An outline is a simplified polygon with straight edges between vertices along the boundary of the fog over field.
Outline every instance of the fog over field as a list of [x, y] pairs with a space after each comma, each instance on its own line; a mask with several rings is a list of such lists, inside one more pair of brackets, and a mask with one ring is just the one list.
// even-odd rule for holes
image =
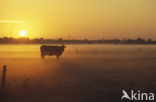
[[[156, 92], [155, 88], [156, 84], [155, 79], [156, 81], [156, 45], [67, 45], [63, 54], [60, 58], [60, 60], [56, 60], [55, 56], [50, 57], [48, 56], [43, 60], [41, 60], [40, 51], [40, 45], [0, 45], [0, 71], [2, 71], [3, 65], [7, 65], [5, 91], [0, 97], [0, 102], [64, 102], [121, 102], [122, 90], [140, 90], [144, 92]], [[0, 79], [2, 76], [2, 72], [0, 72]], [[1, 85], [1, 79], [0, 82]]]

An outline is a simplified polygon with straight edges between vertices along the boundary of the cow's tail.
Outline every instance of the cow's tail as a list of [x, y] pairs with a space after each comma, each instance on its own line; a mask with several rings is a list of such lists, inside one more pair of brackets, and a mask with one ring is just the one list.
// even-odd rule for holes
[[43, 44], [40, 48], [41, 54], [41, 59], [44, 59], [44, 51], [43, 50], [44, 46]]

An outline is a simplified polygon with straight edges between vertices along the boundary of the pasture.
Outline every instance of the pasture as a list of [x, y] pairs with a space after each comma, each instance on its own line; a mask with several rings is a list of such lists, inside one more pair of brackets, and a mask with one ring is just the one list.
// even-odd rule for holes
[[[5, 91], [0, 97], [0, 102], [63, 102], [121, 102], [122, 90], [141, 90], [145, 92], [156, 92], [155, 88], [156, 84], [155, 79], [156, 81], [156, 46], [154, 45], [68, 45], [64, 52], [59, 61], [54, 57], [47, 57], [43, 60], [41, 60], [40, 55], [39, 45], [0, 45], [2, 49], [0, 49], [0, 69], [2, 72], [2, 66], [7, 64], [7, 71], [6, 80]], [[2, 74], [0, 71], [0, 77]]]

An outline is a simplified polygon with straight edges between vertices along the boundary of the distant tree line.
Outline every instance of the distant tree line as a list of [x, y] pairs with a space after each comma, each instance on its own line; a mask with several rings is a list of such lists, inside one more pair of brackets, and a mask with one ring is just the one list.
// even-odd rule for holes
[[82, 40], [80, 40], [74, 39], [70, 40], [59, 38], [61, 39], [50, 39], [38, 38], [34, 39], [24, 38], [15, 38], [3, 37], [5, 38], [0, 38], [0, 44], [156, 44], [156, 40], [154, 40], [150, 39], [150, 38], [146, 40], [142, 38], [132, 39], [122, 39], [124, 40], [116, 39], [107, 39], [91, 40], [86, 39]]

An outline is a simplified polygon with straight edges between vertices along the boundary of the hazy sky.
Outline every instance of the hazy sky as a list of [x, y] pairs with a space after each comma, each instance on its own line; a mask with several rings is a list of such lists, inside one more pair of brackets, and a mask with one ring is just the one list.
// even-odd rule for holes
[[27, 36], [32, 38], [36, 37], [55, 38], [73, 38], [82, 39], [87, 38], [91, 39], [110, 38], [134, 38], [138, 37], [151, 38], [156, 39], [156, 0], [0, 0], [0, 37], [6, 36], [19, 37], [18, 32], [21, 30], [27, 30]]

